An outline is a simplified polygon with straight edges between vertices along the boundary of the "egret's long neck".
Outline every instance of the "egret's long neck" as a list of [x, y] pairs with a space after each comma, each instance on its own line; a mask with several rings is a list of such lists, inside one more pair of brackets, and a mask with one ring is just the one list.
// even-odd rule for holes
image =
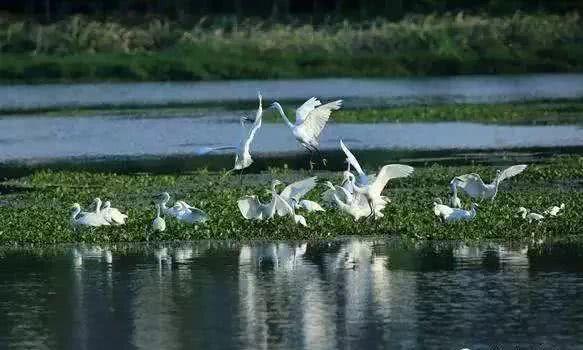
[[98, 200], [96, 204], [96, 213], [99, 213], [101, 210], [102, 203], [101, 200]]
[[161, 210], [160, 205], [157, 205], [156, 208], [156, 213], [157, 211], [156, 217], [159, 218], [160, 218], [160, 212]]
[[78, 216], [81, 211], [81, 208], [80, 207], [76, 207], [72, 213], [71, 216], [71, 220], [74, 221], [75, 221], [77, 216]]
[[284, 121], [288, 126], [288, 127], [293, 128], [294, 125], [290, 122], [282, 108], [280, 104], [276, 102], [275, 107], [278, 111]]

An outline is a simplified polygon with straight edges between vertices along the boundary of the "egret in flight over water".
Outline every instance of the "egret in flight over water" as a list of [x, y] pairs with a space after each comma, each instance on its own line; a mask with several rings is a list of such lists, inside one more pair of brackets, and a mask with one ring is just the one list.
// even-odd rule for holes
[[310, 171], [312, 171], [314, 164], [312, 160], [312, 156], [315, 151], [325, 166], [327, 161], [323, 158], [319, 149], [319, 137], [331, 115], [332, 111], [341, 109], [342, 104], [342, 100], [337, 100], [323, 105], [317, 98], [313, 97], [308, 100], [296, 110], [295, 120], [295, 124], [292, 124], [287, 117], [281, 105], [277, 102], [272, 103], [272, 107], [276, 108], [287, 126], [291, 129], [293, 135], [302, 147], [303, 146], [310, 154]]
[[456, 177], [452, 180], [453, 185], [467, 193], [472, 198], [481, 200], [488, 199], [494, 200], [497, 194], [500, 183], [504, 180], [522, 173], [527, 167], [527, 165], [515, 165], [498, 172], [496, 177], [492, 183], [488, 184], [484, 183], [479, 174], [474, 173], [461, 175]]
[[[251, 144], [257, 132], [261, 127], [263, 110], [262, 105], [262, 97], [261, 93], [258, 93], [258, 107], [254, 121], [247, 117], [243, 117], [240, 119], [242, 130], [242, 136], [239, 145], [235, 146], [206, 147], [197, 151], [197, 154], [202, 155], [215, 151], [226, 150], [235, 150], [235, 163], [233, 168], [228, 173], [235, 170], [240, 170], [240, 180], [242, 184], [242, 178], [243, 170], [251, 165], [253, 162], [250, 152]], [[252, 126], [250, 128], [246, 126], [246, 122], [252, 122]]]

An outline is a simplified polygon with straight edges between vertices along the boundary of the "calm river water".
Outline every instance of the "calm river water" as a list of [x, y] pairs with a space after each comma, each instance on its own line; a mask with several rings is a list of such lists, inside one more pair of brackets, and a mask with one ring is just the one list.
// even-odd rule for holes
[[477, 243], [473, 245], [451, 242], [408, 243], [393, 239], [346, 239], [327, 242], [197, 242], [147, 245], [77, 246], [0, 250], [0, 348], [117, 349], [265, 349], [269, 348], [292, 349], [438, 349], [547, 348], [570, 349], [583, 347], [583, 268], [580, 243], [547, 243], [513, 244]]

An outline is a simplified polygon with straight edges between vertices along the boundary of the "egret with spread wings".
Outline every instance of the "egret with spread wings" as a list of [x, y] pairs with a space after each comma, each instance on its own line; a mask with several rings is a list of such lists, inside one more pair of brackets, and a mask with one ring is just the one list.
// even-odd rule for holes
[[[253, 162], [250, 152], [251, 144], [257, 132], [261, 127], [263, 110], [262, 103], [262, 95], [258, 92], [258, 101], [259, 101], [255, 119], [251, 120], [247, 117], [242, 117], [240, 120], [243, 134], [240, 141], [239, 145], [233, 146], [205, 147], [197, 151], [198, 156], [215, 151], [226, 150], [235, 150], [235, 163], [233, 169], [229, 171], [240, 170], [240, 179], [242, 183], [242, 174], [244, 169], [250, 166]], [[252, 125], [249, 129], [246, 125], [246, 122], [252, 122]]]
[[296, 117], [295, 124], [292, 124], [287, 117], [281, 105], [277, 102], [272, 103], [272, 107], [276, 108], [287, 126], [291, 129], [293, 134], [296, 139], [310, 154], [310, 171], [312, 171], [314, 164], [312, 160], [312, 155], [315, 151], [325, 166], [327, 161], [323, 158], [319, 149], [319, 137], [331, 115], [332, 111], [341, 109], [342, 104], [342, 100], [337, 100], [323, 105], [317, 98], [313, 97], [308, 100], [296, 110]]
[[498, 172], [496, 177], [492, 183], [488, 184], [484, 183], [479, 174], [474, 173], [461, 175], [454, 178], [451, 183], [458, 188], [462, 190], [472, 198], [481, 200], [488, 199], [494, 200], [498, 191], [500, 183], [504, 180], [522, 173], [527, 167], [527, 165], [515, 165]]
[[340, 143], [349, 163], [356, 169], [359, 175], [359, 185], [353, 181], [352, 185], [354, 192], [362, 194], [366, 197], [371, 211], [371, 214], [378, 218], [382, 216], [378, 207], [383, 207], [390, 200], [386, 197], [381, 195], [389, 180], [397, 178], [407, 177], [411, 175], [414, 170], [412, 166], [397, 164], [384, 165], [376, 176], [377, 177], [368, 176], [363, 170], [356, 158], [341, 140]]

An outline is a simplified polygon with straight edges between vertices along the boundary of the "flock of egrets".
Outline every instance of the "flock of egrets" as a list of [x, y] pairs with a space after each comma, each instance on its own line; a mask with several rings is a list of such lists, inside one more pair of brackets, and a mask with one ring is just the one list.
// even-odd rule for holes
[[[335, 208], [351, 216], [356, 220], [363, 218], [372, 218], [377, 219], [383, 217], [382, 211], [391, 199], [381, 194], [391, 179], [408, 177], [415, 171], [410, 165], [392, 164], [383, 166], [377, 174], [367, 174], [347, 146], [340, 139], [340, 147], [345, 154], [348, 168], [343, 174], [343, 179], [340, 185], [334, 185], [329, 181], [325, 182], [327, 189], [320, 197], [327, 208]], [[238, 200], [238, 207], [243, 217], [249, 220], [267, 220], [277, 216], [288, 216], [297, 224], [307, 226], [306, 218], [298, 211], [316, 212], [326, 211], [320, 204], [303, 198], [317, 186], [317, 177], [310, 177], [287, 185], [280, 193], [276, 187], [283, 184], [280, 180], [273, 180], [270, 188], [271, 200], [263, 204], [255, 195], [246, 196]], [[433, 204], [433, 213], [445, 222], [468, 221], [476, 217], [478, 203], [472, 202], [469, 209], [463, 209], [457, 190], [463, 191], [473, 199], [480, 200], [489, 199], [494, 200], [498, 192], [500, 183], [504, 180], [520, 174], [528, 165], [514, 165], [498, 173], [492, 183], [486, 185], [479, 175], [474, 173], [454, 177], [450, 183], [452, 195], [447, 206], [438, 197]], [[323, 104], [313, 96], [296, 110], [295, 124], [290, 122], [280, 104], [276, 101], [269, 107], [277, 110], [299, 144], [310, 153], [310, 172], [315, 164], [312, 159], [315, 153], [326, 166], [326, 162], [319, 149], [319, 137], [333, 111], [341, 108], [342, 99]], [[223, 150], [235, 150], [235, 163], [232, 171], [240, 170], [240, 181], [242, 182], [242, 172], [253, 163], [250, 151], [252, 142], [262, 123], [263, 110], [261, 93], [258, 96], [259, 102], [255, 118], [241, 117], [243, 135], [238, 146], [207, 147], [196, 151], [200, 154]], [[154, 197], [156, 216], [151, 227], [156, 231], [164, 231], [166, 227], [164, 215], [189, 224], [203, 223], [210, 218], [204, 211], [179, 200], [169, 207], [170, 195], [166, 192]], [[128, 216], [111, 206], [108, 200], [101, 209], [101, 200], [97, 197], [94, 201], [95, 209], [91, 212], [82, 212], [79, 204], [74, 204], [71, 220], [74, 225], [93, 226], [123, 225]], [[547, 209], [543, 214], [531, 212], [523, 207], [519, 207], [519, 213], [530, 222], [543, 220], [544, 215], [557, 216], [564, 207], [564, 203]], [[352, 172], [353, 167], [357, 175]]]

